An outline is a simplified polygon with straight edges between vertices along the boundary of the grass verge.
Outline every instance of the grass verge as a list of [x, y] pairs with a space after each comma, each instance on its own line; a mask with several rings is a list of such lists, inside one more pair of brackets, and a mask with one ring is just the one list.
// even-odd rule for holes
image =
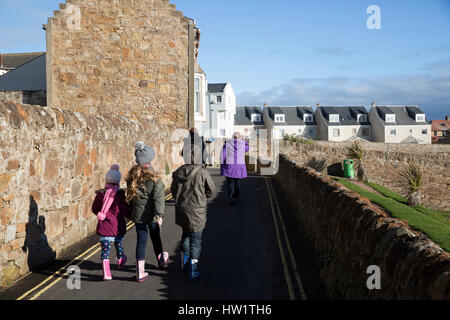
[[450, 252], [450, 223], [446, 221], [445, 217], [439, 214], [429, 212], [429, 209], [410, 207], [405, 204], [390, 197], [385, 196], [384, 193], [377, 189], [376, 190], [383, 194], [383, 195], [378, 195], [356, 185], [345, 179], [336, 177], [333, 179], [339, 182], [349, 189], [359, 194], [363, 197], [368, 199], [372, 202], [382, 206], [392, 217], [407, 221], [411, 227], [427, 235], [432, 240], [441, 246], [445, 251]]

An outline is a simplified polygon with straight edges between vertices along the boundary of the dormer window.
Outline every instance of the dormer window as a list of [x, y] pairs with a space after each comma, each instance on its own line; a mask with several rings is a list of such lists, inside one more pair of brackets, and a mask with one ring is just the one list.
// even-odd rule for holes
[[283, 114], [276, 114], [275, 117], [275, 121], [276, 123], [285, 122], [285, 115]]
[[251, 121], [254, 122], [260, 122], [261, 120], [261, 115], [259, 114], [252, 114], [251, 117]]
[[357, 122], [367, 122], [367, 115], [365, 114], [358, 114], [357, 117]]
[[330, 114], [329, 118], [329, 122], [331, 122], [335, 123], [339, 122], [339, 114]]
[[425, 122], [425, 114], [417, 114], [416, 117], [416, 122]]
[[305, 114], [304, 117], [304, 119], [303, 119], [305, 123], [308, 122], [313, 122], [314, 120], [314, 118], [312, 114]]
[[395, 114], [387, 114], [385, 117], [385, 121], [388, 123], [395, 123]]

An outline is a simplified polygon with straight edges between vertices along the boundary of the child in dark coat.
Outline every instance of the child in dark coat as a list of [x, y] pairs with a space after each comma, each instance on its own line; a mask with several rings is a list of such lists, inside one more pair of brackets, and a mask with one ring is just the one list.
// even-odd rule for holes
[[92, 208], [93, 213], [97, 215], [98, 220], [97, 233], [100, 237], [101, 249], [101, 257], [103, 268], [103, 280], [111, 280], [110, 263], [109, 257], [112, 241], [116, 249], [118, 265], [119, 269], [122, 269], [128, 259], [123, 250], [123, 240], [126, 233], [126, 223], [125, 218], [131, 219], [130, 209], [126, 201], [125, 191], [120, 188], [121, 176], [118, 165], [112, 165], [106, 176], [106, 184], [104, 189], [96, 191], [96, 197], [93, 203]]
[[171, 192], [175, 201], [176, 215], [176, 224], [182, 228], [181, 250], [182, 270], [188, 272], [188, 280], [194, 280], [199, 278], [198, 263], [201, 251], [202, 240], [203, 232], [205, 228], [207, 219], [207, 198], [211, 197], [215, 190], [215, 186], [208, 171], [204, 167], [201, 161], [197, 164], [194, 164], [195, 160], [200, 152], [198, 146], [193, 145], [191, 148], [191, 158], [189, 162], [175, 171], [173, 174], [173, 181], [171, 185]]

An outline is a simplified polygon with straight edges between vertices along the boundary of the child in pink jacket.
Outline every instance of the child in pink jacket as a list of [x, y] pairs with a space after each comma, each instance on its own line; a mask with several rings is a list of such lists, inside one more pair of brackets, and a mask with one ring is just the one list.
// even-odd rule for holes
[[123, 249], [123, 240], [126, 233], [126, 223], [125, 218], [131, 219], [131, 215], [129, 207], [126, 201], [125, 191], [120, 188], [121, 176], [118, 165], [113, 165], [107, 174], [105, 180], [106, 184], [104, 189], [97, 190], [96, 193], [97, 194], [92, 206], [93, 213], [97, 215], [98, 220], [97, 233], [100, 237], [101, 249], [101, 257], [103, 268], [103, 280], [111, 280], [110, 263], [109, 259], [111, 244], [113, 242], [116, 248], [117, 258], [119, 269], [123, 268], [127, 260], [126, 256]]

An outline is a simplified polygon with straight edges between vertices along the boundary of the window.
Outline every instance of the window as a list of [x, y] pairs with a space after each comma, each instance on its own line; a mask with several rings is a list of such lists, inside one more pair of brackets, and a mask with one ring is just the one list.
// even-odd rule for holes
[[302, 129], [300, 129], [302, 128], [298, 129], [298, 134], [301, 134], [302, 133]]
[[367, 122], [367, 115], [365, 114], [358, 114], [357, 117], [357, 122]]
[[222, 96], [220, 95], [219, 94], [216, 98], [216, 102], [218, 103], [222, 103]]
[[226, 135], [226, 129], [220, 129], [219, 133], [220, 131], [220, 136], [223, 137], [227, 136]]
[[261, 115], [259, 114], [252, 114], [251, 117], [251, 121], [254, 122], [260, 122], [261, 120]]
[[315, 129], [313, 128], [309, 128], [308, 131], [309, 136], [314, 136], [315, 134]]
[[312, 114], [305, 114], [304, 117], [304, 122], [313, 122], [314, 120], [314, 118]]
[[275, 117], [275, 122], [285, 122], [285, 115], [283, 114], [276, 114]]
[[226, 112], [218, 112], [218, 120], [225, 120], [225, 116]]
[[413, 133], [413, 129], [409, 129], [409, 134], [412, 134]]
[[352, 128], [352, 135], [357, 135], [357, 129], [356, 128]]
[[285, 134], [285, 129], [280, 129], [279, 132], [279, 137], [282, 138], [283, 138], [283, 137]]
[[339, 137], [340, 135], [340, 129], [333, 129], [333, 136], [335, 137]]
[[369, 132], [369, 128], [362, 128], [362, 135], [365, 136], [369, 136], [370, 130]]
[[395, 115], [393, 114], [389, 114], [387, 115], [386, 116], [385, 121], [391, 123], [395, 123]]
[[329, 117], [329, 122], [339, 122], [339, 115], [337, 114], [331, 114]]
[[422, 129], [422, 133], [423, 135], [427, 135], [427, 129]]
[[391, 129], [390, 132], [391, 137], [392, 136], [396, 136], [396, 129]]
[[195, 78], [194, 88], [195, 92], [194, 99], [194, 105], [195, 111], [196, 113], [200, 113], [201, 96], [200, 93], [200, 78], [198, 77]]
[[425, 115], [423, 114], [420, 114], [416, 115], [416, 122], [425, 122]]

